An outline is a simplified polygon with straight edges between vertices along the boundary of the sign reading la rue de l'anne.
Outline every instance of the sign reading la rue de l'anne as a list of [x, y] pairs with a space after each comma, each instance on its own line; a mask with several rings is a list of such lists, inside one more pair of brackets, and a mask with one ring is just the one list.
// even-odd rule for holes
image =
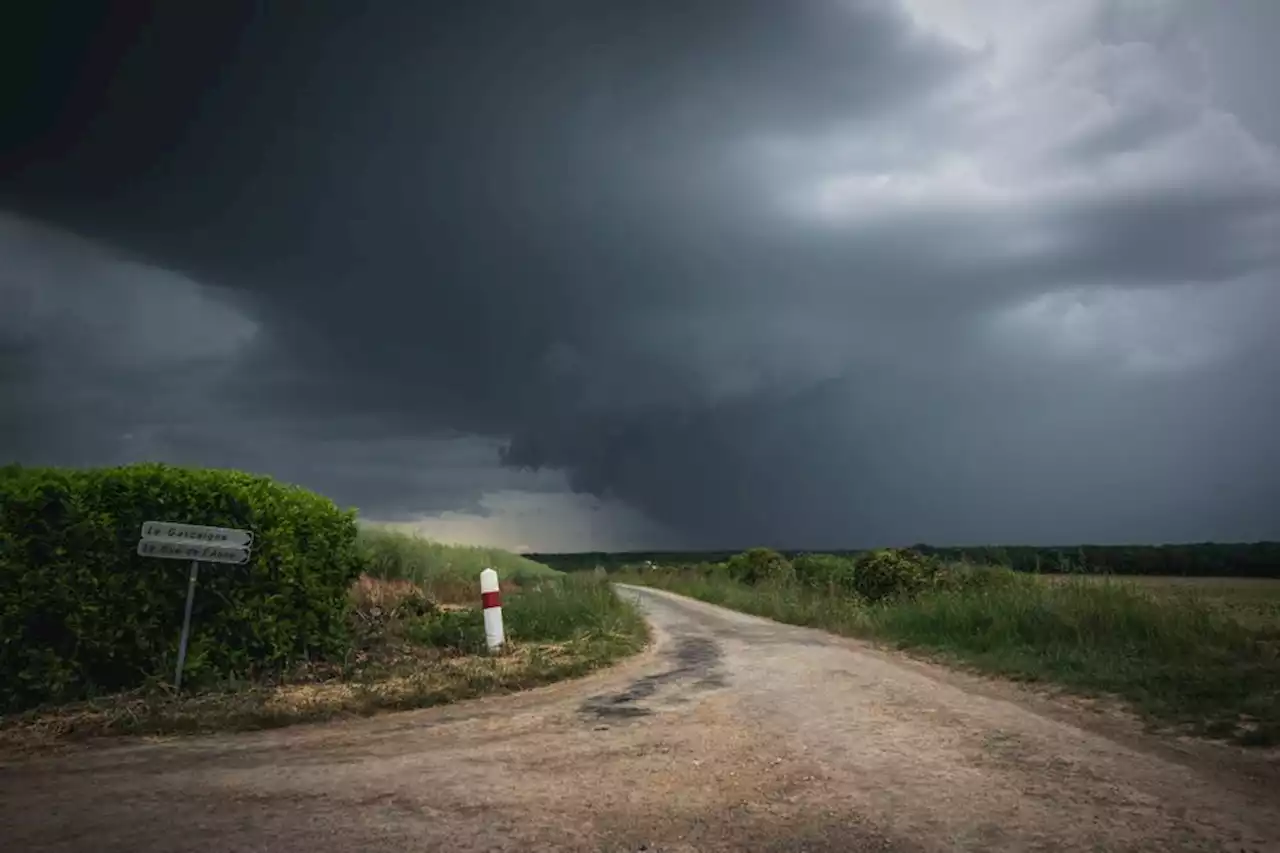
[[188, 542], [153, 539], [143, 539], [138, 542], [137, 553], [141, 556], [153, 557], [165, 559], [179, 559], [213, 563], [243, 564], [248, 561], [251, 552], [246, 548], [204, 544], [197, 542]]

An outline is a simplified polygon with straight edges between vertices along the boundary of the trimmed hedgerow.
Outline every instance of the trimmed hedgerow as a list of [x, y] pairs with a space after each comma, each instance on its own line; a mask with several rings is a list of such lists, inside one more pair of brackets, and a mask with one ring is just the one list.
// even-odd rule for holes
[[342, 653], [348, 645], [348, 590], [359, 572], [354, 511], [344, 511], [320, 495], [258, 475], [147, 463], [106, 469], [0, 468], [0, 708], [10, 710], [92, 696], [173, 675], [189, 569], [187, 562], [137, 556], [136, 548], [143, 522], [157, 520], [248, 529], [255, 533], [251, 558], [246, 565], [201, 565], [184, 681], [193, 683], [255, 677], [303, 658], [315, 659]]

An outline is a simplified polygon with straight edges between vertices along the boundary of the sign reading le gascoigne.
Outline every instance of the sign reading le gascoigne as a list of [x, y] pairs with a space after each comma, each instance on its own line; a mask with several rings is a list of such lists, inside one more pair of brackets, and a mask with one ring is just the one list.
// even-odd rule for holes
[[171, 541], [188, 541], [194, 543], [204, 543], [237, 547], [247, 547], [252, 543], [253, 533], [247, 530], [168, 522], [149, 521], [142, 524], [141, 539], [159, 539]]

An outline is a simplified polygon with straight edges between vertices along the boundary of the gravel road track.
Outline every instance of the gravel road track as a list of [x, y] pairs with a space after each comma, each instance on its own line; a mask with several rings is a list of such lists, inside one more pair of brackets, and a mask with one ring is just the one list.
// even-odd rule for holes
[[1129, 720], [1020, 687], [966, 675], [816, 631], [781, 625], [661, 592], [622, 586], [620, 594], [639, 600], [654, 627], [655, 643], [646, 653], [606, 672], [528, 692], [421, 711], [257, 733], [162, 740], [118, 739], [45, 756], [0, 756], [0, 851], [73, 851], [140, 853], [496, 851], [1161, 851], [1280, 851], [1280, 765], [1275, 754], [1146, 735]]

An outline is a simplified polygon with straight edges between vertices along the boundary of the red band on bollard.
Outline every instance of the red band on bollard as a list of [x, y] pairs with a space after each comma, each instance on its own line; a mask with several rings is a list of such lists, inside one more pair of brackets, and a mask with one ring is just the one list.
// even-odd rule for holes
[[482, 598], [482, 605], [484, 609], [494, 608], [500, 606], [500, 594], [497, 590], [492, 592], [483, 592], [481, 596]]

